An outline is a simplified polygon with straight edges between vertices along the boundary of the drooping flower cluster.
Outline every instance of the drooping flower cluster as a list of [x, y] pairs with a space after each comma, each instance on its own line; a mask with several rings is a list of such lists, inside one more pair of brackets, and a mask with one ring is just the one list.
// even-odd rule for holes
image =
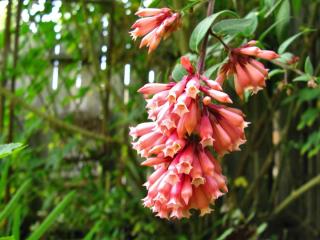
[[[211, 80], [195, 71], [193, 66], [187, 57], [181, 57], [181, 63], [187, 72], [180, 82], [160, 83], [149, 83], [138, 90], [146, 98], [149, 121], [130, 128], [130, 134], [134, 140], [132, 144], [134, 149], [145, 159], [141, 165], [152, 167], [154, 171], [149, 177], [145, 185], [148, 191], [147, 195], [143, 200], [145, 206], [151, 208], [160, 218], [175, 218], [190, 217], [190, 209], [199, 209], [201, 216], [211, 211], [210, 205], [214, 204], [215, 200], [228, 191], [225, 178], [222, 173], [219, 161], [215, 158], [222, 156], [226, 153], [239, 150], [239, 146], [246, 141], [244, 129], [248, 124], [244, 119], [244, 114], [239, 110], [225, 105], [233, 102], [221, 87], [228, 76], [233, 76], [235, 88], [238, 95], [242, 98], [245, 90], [249, 90], [255, 93], [265, 86], [265, 80], [268, 76], [268, 70], [256, 58], [271, 60], [279, 56], [273, 51], [262, 50], [256, 46], [256, 41], [251, 41], [241, 47], [232, 49], [227, 46], [229, 53], [229, 59], [220, 69], [215, 81]], [[178, 28], [181, 23], [180, 15], [167, 8], [157, 9], [142, 9], [136, 13], [141, 18], [131, 27], [135, 29], [131, 33], [133, 39], [144, 36], [139, 47], [148, 46], [150, 53], [158, 46], [162, 38], [166, 38], [169, 34]]]
[[152, 8], [148, 8], [142, 9], [135, 13], [142, 19], [137, 20], [132, 26], [133, 31], [129, 32], [134, 40], [140, 37], [144, 36], [140, 44], [140, 48], [145, 47], [143, 46], [149, 47], [149, 53], [156, 49], [160, 42], [162, 38], [166, 39], [167, 37], [181, 25], [181, 17], [179, 13], [174, 13], [171, 9], [167, 8], [156, 9]]
[[246, 44], [238, 48], [231, 49], [228, 62], [222, 66], [217, 77], [216, 81], [222, 85], [227, 76], [233, 75], [234, 81], [235, 89], [238, 95], [242, 98], [245, 90], [249, 90], [255, 93], [265, 87], [265, 80], [268, 76], [268, 71], [262, 63], [254, 59], [254, 57], [260, 58], [268, 60], [272, 60], [279, 57], [279, 55], [272, 51], [268, 50], [262, 50], [255, 46], [257, 41], [251, 41]]
[[[136, 141], [132, 144], [141, 156], [147, 158], [141, 165], [154, 167], [155, 171], [149, 178], [146, 184], [148, 194], [144, 201], [144, 205], [149, 207], [161, 217], [173, 217], [180, 218], [189, 216], [189, 210], [193, 208], [201, 210], [201, 215], [210, 212], [210, 205], [220, 196], [227, 191], [226, 180], [222, 174], [219, 163], [208, 149], [212, 147], [219, 155], [239, 149], [239, 145], [245, 142], [244, 129], [246, 125], [243, 113], [239, 110], [218, 104], [232, 102], [228, 95], [222, 91], [221, 86], [216, 82], [196, 73], [189, 60], [183, 57], [181, 63], [189, 73], [178, 83], [171, 82], [166, 84], [152, 83], [147, 84], [138, 91], [146, 96], [149, 118], [152, 122], [143, 123], [130, 129], [130, 134]], [[200, 101], [203, 96], [203, 103]]]

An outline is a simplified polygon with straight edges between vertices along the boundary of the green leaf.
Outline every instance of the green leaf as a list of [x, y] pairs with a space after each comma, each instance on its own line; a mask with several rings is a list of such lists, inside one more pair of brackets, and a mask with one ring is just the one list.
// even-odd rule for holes
[[219, 236], [217, 240], [223, 240], [227, 238], [234, 230], [233, 228], [231, 228], [227, 229], [221, 236]]
[[306, 75], [302, 75], [297, 77], [292, 80], [294, 82], [300, 82], [298, 81], [306, 82], [310, 80], [310, 76], [305, 74]]
[[218, 70], [218, 69], [221, 65], [221, 63], [217, 63], [219, 64], [216, 64], [207, 69], [204, 74], [206, 77], [211, 78], [212, 74]]
[[234, 185], [237, 187], [241, 187], [246, 188], [248, 186], [248, 182], [246, 178], [242, 176], [238, 177], [234, 180]]
[[282, 69], [275, 69], [271, 71], [270, 71], [268, 75], [269, 77], [270, 78], [274, 76], [279, 74], [283, 74], [285, 71]]
[[244, 36], [249, 36], [253, 34], [256, 29], [257, 25], [257, 17], [255, 13], [252, 13], [248, 18], [238, 19], [229, 19], [223, 20], [214, 25], [212, 28], [213, 31], [218, 34], [224, 34], [235, 35], [240, 34]]
[[293, 5], [292, 3], [293, 10], [295, 15], [299, 15], [301, 12], [302, 0], [291, 0], [293, 1]]
[[101, 223], [103, 222], [99, 221], [97, 222], [96, 222], [94, 226], [92, 228], [85, 236], [83, 239], [84, 240], [89, 240], [93, 239], [94, 234], [98, 231], [101, 226]]
[[314, 69], [309, 56], [306, 58], [306, 59], [304, 68], [305, 72], [312, 76], [314, 72]]
[[261, 7], [268, 9], [271, 9], [274, 5], [274, 1], [276, 0], [262, 0], [264, 1], [260, 1]]
[[310, 158], [316, 155], [320, 150], [320, 131], [316, 131], [318, 132], [314, 132], [308, 137], [307, 142], [304, 143], [300, 151], [301, 155], [302, 154], [308, 153], [308, 158]]
[[316, 88], [310, 89], [311, 88], [307, 88], [300, 90], [299, 93], [298, 101], [300, 102], [304, 102], [311, 101], [317, 99], [319, 99], [320, 93], [320, 88]]
[[260, 225], [259, 226], [257, 229], [257, 234], [259, 235], [263, 233], [266, 229], [268, 225], [268, 224], [264, 222], [265, 223], [263, 223]]
[[180, 81], [183, 77], [183, 76], [187, 75], [187, 72], [184, 67], [180, 64], [176, 64], [172, 72], [172, 78], [176, 81]]
[[307, 110], [302, 114], [301, 119], [297, 127], [298, 130], [301, 130], [307, 126], [311, 127], [318, 118], [320, 113], [320, 110], [316, 108], [312, 108]]
[[16, 239], [12, 236], [7, 236], [3, 237], [0, 237], [0, 240], [14, 240]]
[[15, 152], [19, 151], [24, 148], [27, 147], [21, 143], [10, 143], [8, 144], [0, 145], [0, 158], [3, 158], [14, 153]]
[[36, 240], [40, 239], [43, 235], [49, 228], [57, 218], [70, 203], [73, 199], [75, 195], [75, 191], [72, 191], [61, 201], [47, 217], [33, 233], [26, 239], [31, 240]]
[[148, 8], [153, 8], [158, 6], [161, 1], [162, 0], [153, 0], [148, 6]]
[[31, 182], [31, 180], [28, 180], [24, 182], [20, 188], [19, 188], [10, 201], [0, 213], [0, 222], [1, 222], [5, 219], [15, 210], [17, 205], [20, 198], [27, 190]]
[[256, 30], [258, 26], [258, 12], [250, 12], [250, 13], [246, 15], [244, 19], [249, 19], [251, 20], [251, 24], [252, 24], [248, 30], [248, 35], [253, 35]]
[[281, 19], [279, 20], [274, 23], [266, 30], [261, 34], [260, 33], [259, 42], [262, 42], [267, 35], [280, 23], [285, 20]]
[[273, 2], [271, 6], [271, 4], [268, 4], [268, 6], [270, 9], [264, 16], [264, 18], [268, 18], [280, 5], [282, 1], [283, 0], [279, 0], [274, 4]]
[[21, 209], [22, 209], [21, 205], [19, 205], [14, 212], [13, 221], [12, 232], [15, 240], [19, 240], [20, 238], [21, 219]]
[[10, 161], [5, 161], [4, 164], [1, 165], [1, 169], [0, 182], [0, 199], [2, 199], [5, 193], [5, 191], [8, 179], [9, 168], [12, 162]]
[[[276, 22], [277, 22], [280, 21], [280, 23], [276, 26], [276, 31], [278, 39], [281, 39], [286, 28], [289, 22], [290, 16], [290, 4], [289, 0], [284, 0], [281, 5], [279, 10], [276, 16]], [[282, 21], [279, 20], [284, 20]]]
[[278, 51], [279, 54], [283, 54], [286, 50], [291, 44], [294, 40], [295, 40], [300, 36], [305, 33], [311, 31], [309, 30], [305, 30], [305, 31], [298, 33], [294, 35], [287, 39], [279, 46]]
[[181, 9], [181, 12], [184, 12], [188, 10], [198, 4], [202, 2], [204, 0], [190, 0], [188, 4], [187, 5], [182, 8], [184, 9]]
[[200, 43], [203, 39], [210, 28], [217, 18], [222, 15], [227, 14], [235, 16], [237, 16], [237, 14], [232, 11], [228, 10], [224, 10], [214, 14], [204, 19], [197, 25], [192, 33], [190, 38], [189, 45], [190, 49], [194, 51], [198, 51], [198, 47]]
[[281, 54], [279, 58], [278, 57], [277, 61], [283, 63], [288, 64], [288, 62], [289, 62], [295, 57], [292, 53], [286, 52], [282, 54]]

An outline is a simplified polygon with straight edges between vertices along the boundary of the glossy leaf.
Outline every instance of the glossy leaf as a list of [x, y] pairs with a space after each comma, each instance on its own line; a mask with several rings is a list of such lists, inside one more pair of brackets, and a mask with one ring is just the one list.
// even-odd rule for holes
[[305, 74], [300, 76], [299, 76], [293, 79], [292, 81], [295, 82], [300, 82], [298, 81], [302, 82], [300, 81], [305, 82], [306, 82], [310, 80], [310, 76]]
[[189, 45], [190, 49], [194, 51], [198, 51], [198, 49], [199, 45], [212, 25], [218, 17], [224, 15], [228, 15], [237, 16], [237, 14], [232, 11], [228, 10], [223, 10], [225, 11], [221, 11], [210, 16], [201, 21], [195, 28], [192, 33], [190, 38]]
[[278, 12], [276, 16], [276, 22], [280, 22], [279, 23], [276, 27], [276, 31], [278, 39], [282, 39], [283, 38], [283, 34], [285, 30], [285, 29], [288, 25], [290, 17], [290, 1], [288, 0], [284, 0], [281, 4], [281, 5]]
[[309, 74], [309, 75], [313, 75], [314, 71], [314, 69], [309, 56], [306, 58], [306, 59], [304, 67], [305, 72]]
[[239, 34], [245, 36], [249, 36], [253, 34], [256, 29], [257, 25], [257, 23], [256, 14], [252, 13], [248, 18], [238, 19], [229, 19], [223, 20], [219, 22], [212, 27], [212, 29], [215, 33], [220, 34], [237, 35]]
[[176, 64], [172, 72], [172, 75], [171, 75], [174, 80], [176, 81], [180, 81], [183, 77], [183, 76], [187, 75], [187, 71], [185, 70], [181, 64]]
[[287, 49], [296, 39], [308, 31], [303, 31], [305, 32], [301, 32], [294, 35], [287, 39], [279, 46], [278, 51], [279, 54], [283, 54]]

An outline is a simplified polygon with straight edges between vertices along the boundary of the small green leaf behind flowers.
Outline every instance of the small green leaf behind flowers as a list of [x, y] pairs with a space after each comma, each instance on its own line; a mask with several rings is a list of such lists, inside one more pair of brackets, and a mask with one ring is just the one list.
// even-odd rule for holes
[[21, 143], [8, 143], [10, 144], [6, 144], [0, 145], [0, 159], [10, 155], [19, 151], [26, 147], [27, 146]]
[[253, 12], [241, 19], [226, 19], [219, 22], [212, 27], [212, 30], [219, 35], [221, 34], [234, 35], [251, 36], [255, 31], [257, 27], [258, 23], [257, 17], [257, 13]]
[[234, 12], [229, 10], [225, 10], [214, 14], [208, 17], [203, 20], [197, 25], [192, 33], [191, 38], [190, 36], [189, 46], [191, 50], [198, 52], [198, 49], [199, 45], [213, 24], [219, 16], [226, 15], [239, 16]]

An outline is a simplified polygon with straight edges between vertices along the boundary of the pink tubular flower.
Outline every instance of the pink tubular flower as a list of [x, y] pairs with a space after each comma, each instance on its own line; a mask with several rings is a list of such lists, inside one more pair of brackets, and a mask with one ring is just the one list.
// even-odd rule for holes
[[234, 75], [234, 81], [235, 89], [238, 95], [242, 98], [245, 90], [249, 90], [255, 93], [265, 87], [265, 80], [268, 76], [268, 69], [266, 69], [262, 63], [254, 59], [254, 57], [261, 58], [267, 60], [272, 60], [279, 57], [279, 55], [272, 51], [266, 50], [262, 50], [255, 46], [256, 41], [251, 41], [246, 44], [238, 48], [231, 49], [228, 62], [222, 66], [218, 74], [216, 81], [222, 85], [224, 81], [228, 75]]
[[[154, 213], [155, 211], [160, 218], [180, 218], [184, 217], [188, 218], [190, 209], [199, 209], [201, 216], [211, 212], [210, 205], [220, 196], [227, 192], [226, 179], [221, 173], [221, 169], [218, 161], [216, 161], [209, 151], [205, 151], [195, 143], [192, 143], [187, 147], [169, 163], [165, 161], [159, 164], [155, 165], [156, 171], [150, 176], [145, 184], [148, 190], [148, 194], [143, 200], [145, 206], [151, 208]], [[189, 168], [180, 169], [183, 163], [189, 163]]]
[[136, 14], [141, 18], [134, 23], [131, 28], [134, 29], [130, 33], [134, 41], [139, 37], [144, 36], [140, 44], [140, 48], [145, 46], [149, 47], [149, 53], [156, 49], [160, 42], [162, 38], [166, 39], [167, 37], [181, 25], [181, 17], [179, 13], [174, 13], [171, 9], [167, 8], [155, 9], [151, 8], [148, 8], [137, 11]]
[[188, 58], [182, 57], [181, 63], [188, 73], [179, 83], [172, 82], [164, 84], [154, 83], [149, 83], [138, 90], [146, 99], [150, 122], [140, 124], [135, 127], [131, 127], [129, 134], [134, 138], [133, 147], [141, 156], [147, 159], [140, 164], [154, 168], [154, 172], [150, 176], [145, 184], [148, 191], [147, 195], [143, 200], [145, 206], [151, 208], [160, 218], [181, 218], [190, 216], [190, 209], [199, 209], [201, 216], [211, 212], [211, 206], [216, 199], [228, 191], [225, 178], [222, 174], [220, 165], [209, 150], [210, 147], [219, 155], [238, 150], [240, 145], [245, 142], [244, 128], [248, 125], [244, 120], [244, 114], [239, 110], [219, 104], [232, 103], [228, 95], [224, 93], [219, 83], [197, 73]]
[[215, 141], [213, 142], [213, 146], [215, 150], [219, 155], [223, 155], [228, 152], [236, 151], [240, 150], [239, 147], [242, 144], [246, 142], [245, 134], [243, 129], [248, 126], [248, 123], [244, 121], [244, 114], [240, 110], [232, 108], [213, 104], [208, 105], [210, 114], [209, 115], [210, 122], [213, 129], [213, 133], [212, 137]]

